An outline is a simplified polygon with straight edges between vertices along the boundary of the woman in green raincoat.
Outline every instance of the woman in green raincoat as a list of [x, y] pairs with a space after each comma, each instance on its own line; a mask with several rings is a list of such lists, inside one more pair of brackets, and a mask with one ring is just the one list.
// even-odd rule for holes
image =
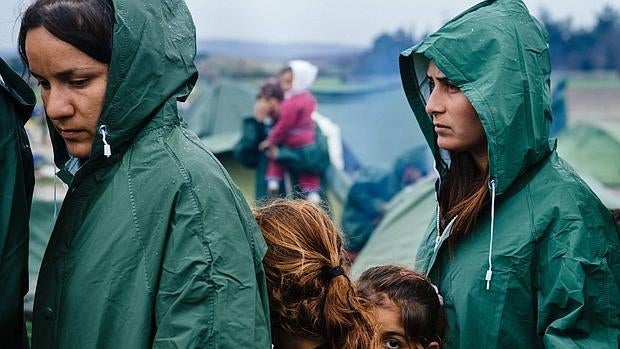
[[2, 348], [27, 348], [27, 336], [24, 319], [24, 297], [28, 291], [28, 256], [29, 220], [34, 184], [33, 161], [29, 143], [24, 125], [28, 120], [35, 104], [35, 95], [28, 85], [0, 58], [0, 171], [2, 178], [0, 185], [0, 341]]
[[34, 303], [32, 348], [268, 348], [270, 344], [269, 318], [264, 272], [261, 262], [266, 250], [266, 245], [243, 197], [224, 169], [193, 133], [182, 124], [177, 112], [177, 101], [184, 101], [198, 78], [194, 64], [195, 31], [190, 14], [183, 1], [153, 0], [37, 0], [23, 15], [19, 37], [20, 52], [32, 75], [38, 80], [52, 139], [56, 165], [61, 169], [58, 175], [69, 187], [42, 262]]
[[416, 268], [430, 277], [444, 296], [449, 330], [444, 342], [446, 348], [618, 348], [620, 332], [620, 245], [609, 212], [569, 165], [557, 156], [555, 140], [548, 138], [552, 115], [550, 108], [550, 67], [547, 33], [520, 0], [483, 1], [456, 17], [416, 46], [402, 53], [400, 59], [401, 76], [407, 97], [434, 156], [440, 177], [437, 186], [438, 208], [417, 255]]

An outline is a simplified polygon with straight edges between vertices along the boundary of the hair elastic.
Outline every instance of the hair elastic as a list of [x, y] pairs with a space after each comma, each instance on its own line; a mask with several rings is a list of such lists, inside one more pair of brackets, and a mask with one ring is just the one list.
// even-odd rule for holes
[[327, 275], [330, 280], [335, 277], [343, 275], [345, 275], [344, 269], [339, 265], [340, 266], [332, 267], [327, 267], [325, 270], [325, 271]]

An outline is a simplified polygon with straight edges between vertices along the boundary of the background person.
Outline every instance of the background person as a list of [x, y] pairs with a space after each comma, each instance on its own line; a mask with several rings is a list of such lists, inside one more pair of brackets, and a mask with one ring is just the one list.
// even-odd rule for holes
[[342, 240], [337, 229], [327, 214], [318, 206], [303, 200], [288, 200], [278, 199], [254, 210], [254, 215], [261, 229], [269, 248], [264, 260], [269, 295], [274, 349], [300, 349], [311, 348], [338, 349], [342, 348], [359, 349], [367, 349], [372, 347], [375, 330], [369, 307], [361, 302], [357, 295], [354, 283], [350, 279], [346, 270]]
[[0, 340], [2, 348], [29, 348], [24, 319], [24, 297], [28, 291], [29, 220], [34, 184], [34, 175], [33, 160], [30, 145], [24, 126], [31, 114], [36, 102], [33, 90], [0, 58], [0, 172], [3, 176], [0, 188]]
[[406, 187], [414, 184], [419, 180], [426, 176], [431, 168], [427, 147], [419, 147], [409, 150], [397, 158], [390, 172], [369, 167], [363, 168], [353, 182], [348, 192], [343, 211], [341, 225], [345, 236], [347, 249], [353, 257], [362, 250], [385, 214], [385, 207], [396, 194]]
[[[315, 143], [316, 139], [315, 133], [316, 127], [311, 115], [317, 108], [317, 101], [309, 90], [316, 77], [318, 69], [307, 61], [295, 60], [290, 62], [288, 67], [283, 70], [280, 75], [281, 80], [280, 84], [286, 97], [279, 105], [278, 113], [273, 115], [275, 123], [268, 132], [267, 138], [259, 144], [259, 150], [263, 151], [273, 146], [283, 145], [293, 148], [303, 147]], [[320, 202], [320, 176], [314, 172], [301, 171], [297, 173], [300, 188], [305, 198], [316, 203]], [[270, 160], [265, 174], [268, 190], [275, 195], [279, 192], [283, 182], [286, 167], [276, 161]]]
[[303, 194], [300, 190], [298, 172], [307, 172], [314, 171], [322, 176], [320, 193], [323, 205], [327, 202], [325, 185], [327, 182], [325, 178], [325, 171], [331, 163], [326, 139], [319, 127], [315, 125], [315, 142], [306, 146], [293, 148], [284, 146], [272, 146], [265, 152], [259, 150], [258, 146], [267, 136], [269, 130], [273, 123], [274, 116], [279, 112], [280, 104], [284, 98], [284, 94], [277, 80], [269, 79], [259, 89], [252, 117], [245, 118], [242, 122], [242, 136], [235, 146], [233, 153], [236, 160], [248, 167], [256, 169], [255, 192], [256, 200], [261, 201], [268, 198], [267, 185], [265, 178], [266, 169], [270, 158], [285, 165], [290, 176], [292, 194], [288, 194], [283, 186], [277, 196], [288, 196], [295, 198], [303, 198]]
[[517, 348], [618, 347], [620, 328], [620, 246], [610, 213], [570, 166], [557, 155], [555, 141], [549, 138], [551, 117], [550, 100], [550, 66], [548, 37], [540, 22], [531, 16], [523, 2], [516, 0], [483, 1], [450, 21], [419, 44], [401, 54], [400, 67], [404, 89], [418, 122], [433, 153], [440, 178], [438, 182], [438, 207], [416, 257], [416, 268], [436, 283], [444, 297], [448, 329], [445, 344], [446, 348]]
[[177, 102], [185, 99], [196, 82], [194, 25], [184, 1], [37, 0], [23, 14], [19, 36], [20, 55], [39, 84], [53, 144], [55, 164], [61, 169], [59, 176], [69, 187], [42, 261], [34, 303], [32, 348], [139, 348], [168, 347], [191, 348], [268, 348], [270, 344], [268, 308], [262, 259], [266, 245], [242, 195], [221, 165], [193, 133], [184, 126], [177, 112]]

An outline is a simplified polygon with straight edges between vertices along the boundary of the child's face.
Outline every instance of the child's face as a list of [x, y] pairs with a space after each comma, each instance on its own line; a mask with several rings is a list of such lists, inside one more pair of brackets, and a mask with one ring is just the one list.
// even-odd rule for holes
[[406, 338], [401, 316], [401, 312], [399, 307], [386, 297], [381, 305], [377, 305], [374, 310], [377, 321], [379, 325], [379, 338], [380, 340], [376, 349], [383, 349], [387, 348], [392, 349], [416, 349], [416, 346], [410, 346]]
[[[374, 313], [379, 326], [378, 332], [380, 341], [378, 343], [376, 349], [425, 349], [422, 345], [413, 341], [408, 341], [406, 337], [400, 308], [388, 298], [384, 297], [382, 304], [375, 306]], [[431, 342], [428, 347], [430, 349], [436, 349], [441, 348], [437, 342]]]

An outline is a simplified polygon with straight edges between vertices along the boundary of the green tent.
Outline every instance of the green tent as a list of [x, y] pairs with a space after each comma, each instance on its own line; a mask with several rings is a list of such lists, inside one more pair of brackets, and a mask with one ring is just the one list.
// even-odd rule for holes
[[600, 182], [606, 186], [620, 189], [620, 124], [606, 123], [600, 123], [600, 126], [596, 125], [581, 125], [566, 129], [558, 135], [558, 153], [574, 167], [580, 174], [587, 175]]
[[352, 275], [355, 279], [360, 276], [362, 272], [372, 266], [388, 264], [397, 264], [413, 266], [415, 255], [424, 233], [429, 224], [436, 207], [435, 194], [435, 176], [430, 176], [402, 190], [389, 202], [384, 218], [374, 231], [365, 246], [358, 255], [352, 267]]
[[217, 154], [231, 150], [239, 139], [242, 119], [252, 114], [256, 87], [252, 85], [227, 80], [223, 80], [206, 86], [203, 81], [197, 90], [192, 93], [187, 108], [183, 108], [184, 104], [180, 104], [180, 114], [192, 130], [196, 133], [212, 152]]

